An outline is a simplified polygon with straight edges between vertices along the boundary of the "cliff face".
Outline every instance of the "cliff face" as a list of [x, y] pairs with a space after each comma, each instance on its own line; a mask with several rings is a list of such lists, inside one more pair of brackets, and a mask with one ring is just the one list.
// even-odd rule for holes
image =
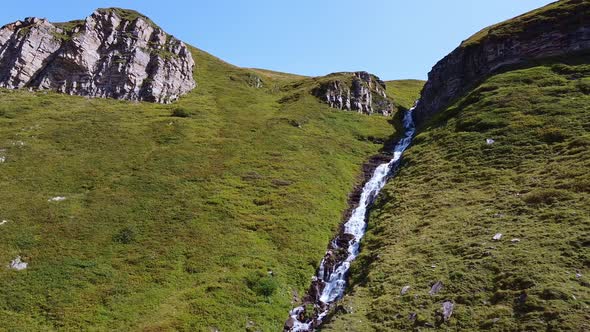
[[169, 35], [156, 26], [147, 18], [133, 12], [113, 9], [102, 9], [96, 11], [83, 21], [55, 24], [39, 18], [30, 18], [6, 25], [0, 29], [0, 87], [15, 88], [49, 89], [69, 94], [96, 97], [107, 97], [130, 100], [138, 100], [165, 103], [171, 102], [195, 87], [192, 71], [194, 64], [191, 54], [184, 43]]
[[590, 2], [583, 0], [569, 0], [556, 3], [484, 30], [472, 37], [435, 65], [428, 76], [428, 80], [422, 91], [420, 103], [414, 112], [416, 122], [421, 125], [432, 115], [443, 110], [484, 79], [506, 67], [523, 65], [531, 61], [549, 57], [560, 56], [590, 51]]
[[341, 77], [323, 83], [313, 91], [314, 95], [327, 103], [334, 108], [368, 114], [378, 113], [387, 116], [391, 115], [393, 108], [393, 104], [387, 99], [385, 83], [374, 75], [364, 72], [354, 72], [356, 73], [334, 74], [332, 75]]

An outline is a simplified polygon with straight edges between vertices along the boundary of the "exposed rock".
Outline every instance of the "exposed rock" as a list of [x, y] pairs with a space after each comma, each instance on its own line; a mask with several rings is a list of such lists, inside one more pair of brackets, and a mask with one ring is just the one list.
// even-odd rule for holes
[[[546, 11], [542, 16], [553, 18], [544, 20], [538, 19], [522, 19], [518, 22], [519, 28], [504, 34], [498, 33], [504, 25], [515, 24], [510, 22], [500, 24], [477, 34], [483, 36], [478, 40], [465, 42], [436, 64], [428, 75], [428, 80], [422, 91], [420, 101], [413, 113], [416, 123], [420, 125], [434, 114], [443, 110], [483, 80], [497, 72], [507, 68], [524, 65], [532, 61], [546, 58], [574, 54], [580, 54], [590, 52], [590, 26], [587, 19], [590, 15], [590, 2], [583, 0], [560, 1], [561, 5]], [[574, 9], [564, 7], [576, 4]]]
[[23, 270], [27, 268], [28, 267], [28, 263], [22, 261], [20, 256], [17, 256], [15, 259], [10, 262], [9, 267], [10, 269], [19, 270]]
[[107, 9], [100, 9], [84, 20], [58, 24], [51, 23], [42, 18], [30, 18], [6, 25], [0, 29], [0, 87], [17, 88], [48, 89], [75, 95], [168, 103], [194, 88], [195, 84], [192, 74], [194, 63], [190, 52], [184, 43], [167, 34], [145, 17], [137, 13], [130, 20], [129, 15], [122, 15], [123, 10]]
[[393, 103], [387, 99], [385, 83], [376, 76], [365, 72], [357, 72], [353, 73], [342, 73], [332, 74], [336, 79], [322, 84], [317, 88], [313, 92], [315, 96], [323, 100], [333, 108], [337, 108], [343, 110], [356, 111], [360, 113], [369, 114], [378, 113], [387, 116], [391, 115], [394, 109]]
[[66, 200], [66, 197], [62, 196], [57, 196], [53, 197], [47, 200], [50, 202], [58, 202]]
[[284, 327], [284, 331], [291, 331], [294, 327], [296, 323], [296, 320], [293, 318], [291, 317], [285, 322]]
[[442, 312], [444, 320], [444, 321], [448, 321], [450, 318], [453, 312], [454, 306], [453, 302], [452, 302], [448, 300], [446, 301], [444, 301], [442, 305]]
[[406, 286], [405, 286], [401, 289], [400, 294], [403, 295], [407, 294], [411, 287], [408, 285]]
[[487, 140], [486, 138], [486, 143], [487, 145], [491, 145], [495, 143], [495, 140], [490, 138], [488, 138]]
[[492, 239], [496, 241], [502, 240], [501, 239], [503, 235], [502, 233], [498, 233], [494, 235]]
[[429, 295], [432, 295], [430, 296], [437, 294], [443, 287], [443, 283], [441, 281], [437, 281], [431, 288], [430, 292], [429, 290]]
[[261, 78], [256, 75], [252, 74], [250, 74], [248, 78], [248, 83], [250, 86], [258, 89], [263, 87], [263, 82]]

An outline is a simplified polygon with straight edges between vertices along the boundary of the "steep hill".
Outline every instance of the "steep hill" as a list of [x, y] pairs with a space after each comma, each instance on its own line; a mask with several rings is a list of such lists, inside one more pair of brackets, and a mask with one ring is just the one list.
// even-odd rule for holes
[[531, 12], [482, 30], [466, 40], [452, 52], [436, 64], [428, 75], [428, 80], [421, 94], [421, 101], [414, 113], [415, 120], [421, 124], [433, 115], [449, 106], [492, 75], [515, 68], [529, 66], [531, 62], [553, 57], [588, 54], [590, 47], [590, 27], [587, 22], [590, 15], [590, 2], [586, 0], [561, 0]]
[[[321, 81], [295, 75], [235, 67], [187, 45], [196, 64], [192, 73], [199, 86], [170, 105], [88, 98], [52, 92], [0, 89], [0, 218], [0, 330], [19, 331], [82, 330], [173, 330], [208, 331], [280, 330], [294, 298], [306, 288], [328, 242], [337, 229], [347, 205], [348, 193], [363, 180], [359, 177], [363, 163], [383, 149], [383, 142], [395, 137], [390, 117], [372, 116], [332, 109], [311, 93]], [[139, 19], [156, 24], [133, 11], [109, 9], [129, 25]], [[6, 267], [18, 257], [29, 265], [21, 271]]]
[[[485, 42], [485, 38], [497, 31], [496, 45], [512, 42], [524, 33], [532, 40], [545, 40], [536, 46], [538, 50], [548, 47], [545, 55], [540, 50], [533, 59], [512, 52], [513, 57], [523, 59], [516, 65], [456, 85], [461, 92], [448, 99], [452, 104], [439, 103], [440, 109], [430, 108], [459, 73], [447, 68], [470, 68], [472, 62], [463, 63], [456, 50], [435, 67], [422, 93], [422, 114], [417, 115], [423, 127], [406, 153], [398, 173], [385, 187], [370, 216], [368, 233], [363, 243], [362, 254], [353, 266], [352, 283], [335, 316], [322, 331], [404, 331], [438, 327], [443, 330], [542, 331], [590, 331], [590, 241], [590, 172], [590, 58], [581, 47], [556, 57], [551, 36], [529, 27], [545, 28], [561, 24], [560, 34], [552, 35], [558, 40], [570, 35], [572, 45], [579, 42], [586, 32], [571, 32], [588, 30], [588, 1], [562, 1], [485, 30], [464, 42], [460, 48]], [[478, 63], [485, 69], [491, 64]]]

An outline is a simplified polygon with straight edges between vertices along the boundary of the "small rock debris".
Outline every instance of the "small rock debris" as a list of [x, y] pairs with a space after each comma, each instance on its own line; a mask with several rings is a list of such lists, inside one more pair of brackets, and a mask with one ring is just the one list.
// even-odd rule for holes
[[501, 239], [503, 235], [502, 233], [498, 233], [494, 235], [492, 239], [496, 241], [502, 240]]
[[28, 267], [28, 263], [22, 261], [20, 256], [18, 256], [13, 260], [11, 261], [8, 267], [11, 269], [18, 270], [23, 270], [27, 268]]
[[430, 292], [429, 290], [429, 295], [431, 295], [431, 296], [436, 294], [442, 290], [443, 286], [443, 285], [442, 281], [438, 281], [433, 285], [432, 286]]
[[453, 312], [454, 307], [454, 303], [451, 301], [449, 300], [445, 300], [442, 305], [442, 309], [444, 321], [448, 321], [450, 318]]
[[412, 286], [407, 285], [403, 287], [402, 286], [401, 293], [400, 291], [401, 295], [403, 295], [407, 294], [411, 287]]

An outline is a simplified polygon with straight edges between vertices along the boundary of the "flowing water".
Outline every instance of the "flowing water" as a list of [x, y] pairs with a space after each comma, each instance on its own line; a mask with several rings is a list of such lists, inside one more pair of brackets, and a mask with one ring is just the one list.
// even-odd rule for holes
[[[343, 296], [346, 286], [346, 281], [351, 262], [358, 256], [360, 241], [366, 232], [368, 210], [380, 191], [386, 183], [391, 173], [397, 166], [405, 149], [410, 145], [415, 132], [415, 128], [412, 116], [413, 108], [405, 113], [403, 120], [404, 133], [402, 138], [396, 145], [393, 152], [394, 155], [390, 162], [377, 166], [370, 180], [364, 185], [358, 206], [344, 225], [342, 233], [332, 241], [330, 248], [322, 260], [316, 276], [312, 280], [312, 286], [308, 295], [314, 297], [314, 313], [307, 316], [304, 305], [290, 311], [290, 317], [285, 326], [285, 330], [295, 332], [313, 331], [315, 327], [319, 326], [329, 311], [331, 304]], [[345, 254], [337, 253], [345, 250]]]

